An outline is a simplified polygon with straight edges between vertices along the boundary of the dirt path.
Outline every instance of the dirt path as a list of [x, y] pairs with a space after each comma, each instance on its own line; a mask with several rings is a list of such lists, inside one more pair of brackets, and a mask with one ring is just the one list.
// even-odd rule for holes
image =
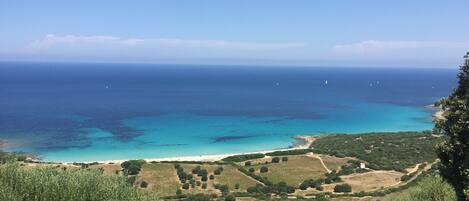
[[321, 157], [311, 152], [306, 155], [309, 157], [319, 159], [319, 160], [324, 168], [328, 173], [329, 173], [333, 172], [326, 166]]

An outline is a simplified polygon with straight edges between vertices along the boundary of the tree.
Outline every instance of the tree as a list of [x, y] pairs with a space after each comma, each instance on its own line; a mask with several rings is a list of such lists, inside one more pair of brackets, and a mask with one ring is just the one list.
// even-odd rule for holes
[[147, 188], [148, 184], [146, 181], [142, 181], [140, 184], [140, 187], [143, 188]]
[[255, 169], [253, 168], [249, 168], [249, 172], [255, 172]]
[[454, 89], [450, 96], [441, 100], [439, 103], [444, 113], [444, 118], [435, 120], [435, 132], [446, 136], [446, 140], [437, 146], [437, 154], [441, 161], [440, 170], [440, 174], [448, 183], [452, 185], [455, 190], [458, 201], [469, 200], [469, 51], [464, 57], [464, 64], [460, 68], [458, 75], [459, 83], [458, 87]]
[[260, 169], [260, 172], [263, 173], [268, 172], [268, 167], [264, 166], [263, 165]]
[[279, 163], [280, 162], [280, 158], [279, 157], [275, 157], [271, 159], [273, 160], [270, 162], [275, 163]]
[[350, 192], [352, 191], [352, 187], [348, 184], [339, 184], [334, 187], [334, 192]]

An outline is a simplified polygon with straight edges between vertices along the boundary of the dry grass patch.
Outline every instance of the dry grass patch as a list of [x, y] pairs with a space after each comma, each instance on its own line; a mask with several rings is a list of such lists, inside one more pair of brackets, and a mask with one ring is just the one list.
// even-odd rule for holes
[[[290, 185], [297, 186], [302, 182], [307, 179], [315, 179], [322, 178], [326, 172], [319, 159], [306, 156], [289, 156], [287, 162], [274, 163], [254, 165], [245, 167], [247, 169], [252, 167], [256, 169], [256, 173], [268, 178], [271, 182], [277, 183], [283, 181]], [[259, 170], [262, 166], [268, 166], [269, 171], [265, 173], [260, 173]]]
[[[249, 177], [238, 171], [235, 167], [229, 166], [223, 166], [224, 169], [220, 175], [216, 175], [215, 178], [215, 183], [228, 185], [230, 191], [246, 191], [247, 187], [255, 186], [258, 182], [255, 180]], [[239, 190], [236, 190], [235, 187], [236, 184], [239, 184]]]
[[151, 164], [153, 163], [143, 164], [141, 171], [138, 176], [138, 181], [144, 181], [148, 183], [147, 188], [142, 189], [143, 191], [150, 192], [154, 193], [157, 197], [175, 195], [175, 193], [180, 186], [180, 182], [179, 181], [173, 164], [167, 163], [159, 163]]
[[340, 170], [341, 166], [347, 164], [347, 161], [351, 160], [353, 158], [339, 158], [334, 156], [324, 155], [318, 155], [320, 154], [316, 155], [319, 156], [323, 161], [326, 166], [327, 167], [331, 170]]
[[363, 191], [372, 191], [380, 189], [382, 187], [384, 188], [398, 184], [403, 173], [395, 171], [372, 171], [370, 172], [341, 176], [341, 179], [346, 183], [352, 185], [352, 191], [356, 192]]
[[93, 169], [97, 169], [102, 168], [103, 170], [103, 175], [109, 176], [119, 174], [121, 173], [122, 167], [121, 168], [120, 164], [101, 164], [97, 165], [93, 165], [88, 168]]

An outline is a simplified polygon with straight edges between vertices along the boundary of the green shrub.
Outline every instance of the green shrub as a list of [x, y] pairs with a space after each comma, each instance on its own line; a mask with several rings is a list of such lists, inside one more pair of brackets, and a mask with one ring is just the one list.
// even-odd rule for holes
[[268, 172], [268, 167], [267, 166], [263, 166], [260, 168], [260, 172], [263, 173]]
[[396, 132], [394, 133], [371, 133], [351, 135], [333, 135], [321, 137], [313, 142], [312, 146], [315, 153], [334, 155], [338, 157], [346, 157], [344, 156], [354, 157], [368, 162], [368, 167], [372, 169], [377, 169], [403, 171], [406, 168], [419, 163], [430, 162], [435, 161], [437, 157], [433, 147], [444, 139], [434, 136], [429, 132]]
[[276, 151], [268, 153], [267, 153], [264, 155], [271, 156], [277, 156], [294, 155], [302, 155], [308, 153], [312, 151], [311, 149], [293, 149], [295, 150], [280, 151]]
[[142, 165], [146, 163], [144, 160], [130, 160], [122, 163], [121, 166], [123, 169], [124, 174], [129, 175], [135, 175], [139, 173], [141, 169]]
[[263, 154], [260, 153], [256, 154], [250, 154], [240, 155], [230, 156], [223, 159], [221, 160], [228, 162], [242, 162], [248, 160], [256, 159], [260, 158], [264, 158], [266, 156]]
[[140, 184], [140, 187], [143, 188], [147, 188], [148, 184], [146, 181], [142, 181]]
[[280, 158], [278, 157], [273, 157], [271, 161], [273, 163], [279, 163], [280, 162]]
[[334, 187], [334, 192], [350, 192], [352, 191], [352, 187], [348, 184], [339, 184]]

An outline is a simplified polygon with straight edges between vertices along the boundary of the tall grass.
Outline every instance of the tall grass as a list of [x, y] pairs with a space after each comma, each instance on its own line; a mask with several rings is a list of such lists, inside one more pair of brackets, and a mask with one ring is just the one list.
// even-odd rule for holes
[[0, 166], [0, 200], [17, 201], [149, 201], [153, 199], [139, 193], [137, 189], [131, 186], [123, 176], [103, 176], [99, 170], [80, 169], [78, 170], [65, 170], [49, 167], [36, 167], [31, 169], [27, 169], [16, 164], [5, 164]]

